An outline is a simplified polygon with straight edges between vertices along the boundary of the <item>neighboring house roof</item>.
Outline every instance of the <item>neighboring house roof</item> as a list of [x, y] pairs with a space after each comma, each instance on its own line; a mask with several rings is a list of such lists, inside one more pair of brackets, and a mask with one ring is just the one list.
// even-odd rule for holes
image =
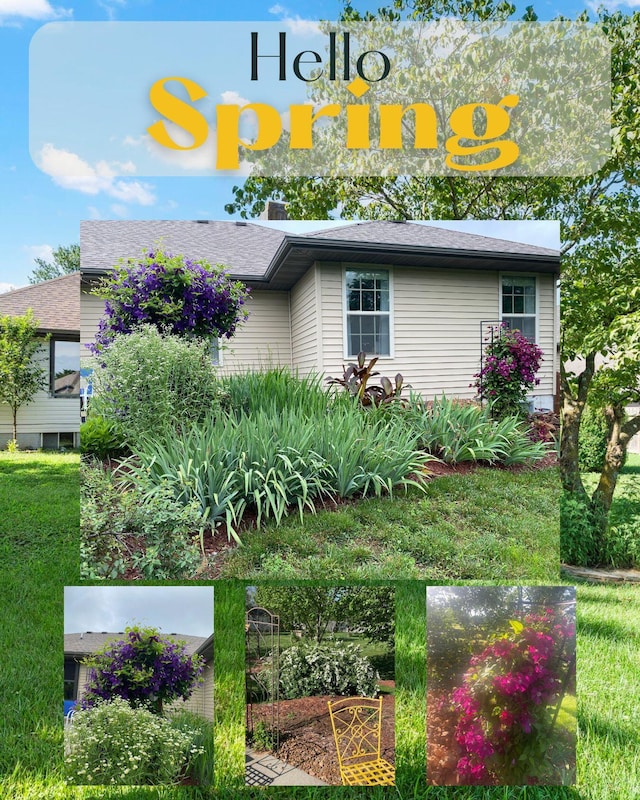
[[[88, 632], [64, 634], [64, 655], [68, 657], [85, 657], [101, 649], [107, 642], [123, 640], [125, 632], [120, 632]], [[187, 654], [201, 653], [207, 661], [211, 660], [213, 653], [213, 634], [209, 637], [203, 637], [173, 633], [165, 634], [161, 632], [161, 637], [177, 642], [184, 642]]]
[[80, 272], [67, 275], [0, 294], [0, 316], [22, 316], [31, 308], [42, 332], [58, 334], [79, 334], [80, 326]]
[[388, 264], [424, 268], [444, 268], [559, 273], [559, 252], [555, 250], [407, 222], [378, 221], [364, 222], [301, 235], [296, 235], [253, 223], [226, 221], [102, 221], [81, 222], [81, 267], [86, 276], [105, 274], [119, 258], [134, 258], [147, 248], [159, 244], [167, 251], [226, 265], [233, 276], [253, 285], [279, 290], [291, 288], [315, 261], [346, 261], [356, 263]]

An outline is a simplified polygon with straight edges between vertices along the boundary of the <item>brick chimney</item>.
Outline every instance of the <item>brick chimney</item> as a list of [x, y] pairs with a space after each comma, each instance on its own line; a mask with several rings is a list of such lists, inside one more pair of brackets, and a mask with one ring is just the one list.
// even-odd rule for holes
[[286, 209], [286, 205], [284, 202], [272, 201], [267, 201], [264, 211], [261, 213], [259, 218], [263, 220], [287, 220], [288, 217]]

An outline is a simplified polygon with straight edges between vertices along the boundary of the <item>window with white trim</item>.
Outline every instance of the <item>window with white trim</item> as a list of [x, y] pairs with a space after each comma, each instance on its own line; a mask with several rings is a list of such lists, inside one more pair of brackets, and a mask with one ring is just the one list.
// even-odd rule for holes
[[501, 289], [501, 316], [502, 322], [507, 324], [512, 329], [518, 329], [531, 343], [536, 341], [537, 300], [536, 295], [536, 278], [527, 276], [515, 276], [503, 275]]
[[391, 356], [390, 323], [390, 276], [388, 270], [348, 269], [345, 274], [346, 296], [345, 300], [346, 314], [346, 337], [347, 357], [355, 357], [361, 351], [373, 356]]

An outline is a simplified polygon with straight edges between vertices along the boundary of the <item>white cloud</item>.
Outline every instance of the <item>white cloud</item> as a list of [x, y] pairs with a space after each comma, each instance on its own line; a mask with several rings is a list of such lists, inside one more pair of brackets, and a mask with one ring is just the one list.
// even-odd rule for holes
[[286, 8], [278, 4], [276, 4], [268, 9], [268, 13], [278, 16], [286, 13]]
[[128, 209], [126, 205], [120, 204], [111, 204], [111, 210], [113, 214], [119, 217], [123, 218], [128, 216]]
[[0, 283], [0, 294], [10, 291], [16, 288], [18, 288], [14, 285], [9, 283], [1, 282]]
[[0, 0], [0, 20], [10, 17], [19, 17], [36, 20], [55, 19], [59, 19], [72, 16], [72, 9], [67, 9], [53, 6], [46, 0]]
[[289, 8], [277, 3], [268, 9], [269, 13], [275, 16], [279, 16], [282, 22], [284, 22], [292, 33], [302, 36], [312, 36], [320, 33], [320, 28], [317, 21], [304, 19], [297, 15], [292, 15]]
[[94, 220], [98, 220], [103, 218], [101, 212], [95, 206], [91, 205], [88, 208], [90, 219]]
[[38, 167], [51, 177], [56, 184], [62, 187], [91, 195], [105, 194], [122, 202], [147, 206], [155, 204], [156, 198], [150, 185], [139, 181], [129, 181], [117, 179], [116, 172], [124, 172], [128, 174], [136, 170], [132, 162], [113, 162], [99, 161], [93, 166], [74, 153], [58, 148], [48, 143], [43, 146], [37, 158]]
[[47, 243], [43, 245], [30, 245], [24, 246], [24, 250], [29, 254], [30, 258], [34, 260], [38, 258], [44, 259], [46, 261], [51, 261], [53, 257], [53, 247]]
[[249, 104], [251, 101], [241, 96], [238, 92], [232, 90], [221, 92], [221, 97], [224, 104], [231, 105], [236, 105], [243, 106]]

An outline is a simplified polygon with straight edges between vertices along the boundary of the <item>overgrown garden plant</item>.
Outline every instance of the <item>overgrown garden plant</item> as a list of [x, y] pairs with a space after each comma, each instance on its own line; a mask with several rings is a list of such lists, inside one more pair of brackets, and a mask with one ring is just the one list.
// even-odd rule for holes
[[181, 255], [174, 256], [153, 249], [143, 253], [139, 259], [130, 259], [117, 265], [114, 273], [105, 278], [94, 293], [105, 299], [105, 313], [101, 320], [92, 350], [97, 355], [107, 348], [117, 334], [130, 333], [145, 322], [173, 335], [192, 337], [232, 337], [238, 325], [249, 315], [244, 306], [249, 290], [240, 282], [231, 280], [223, 265], [212, 266], [203, 260], [191, 260]]
[[488, 403], [493, 416], [500, 418], [522, 415], [528, 392], [540, 381], [536, 377], [542, 358], [542, 351], [536, 344], [531, 342], [518, 330], [512, 330], [504, 323], [493, 328], [490, 338], [484, 349], [484, 362], [481, 370], [475, 377], [475, 383], [480, 399]]
[[511, 631], [494, 637], [493, 641], [478, 655], [472, 657], [461, 685], [451, 693], [452, 704], [460, 713], [454, 737], [463, 754], [456, 765], [462, 782], [468, 784], [518, 784], [535, 783], [537, 774], [544, 771], [545, 754], [549, 748], [554, 720], [551, 705], [560, 701], [568, 670], [574, 666], [573, 647], [575, 632], [573, 624], [559, 620], [550, 608], [542, 614], [529, 614], [522, 621], [510, 620]]
[[117, 697], [124, 699], [134, 708], [143, 708], [161, 715], [164, 703], [180, 699], [187, 700], [201, 677], [204, 666], [200, 655], [188, 655], [183, 644], [162, 638], [156, 628], [132, 626], [125, 628], [125, 639], [106, 644], [102, 649], [88, 657], [84, 663], [91, 668], [80, 706], [85, 709]]

